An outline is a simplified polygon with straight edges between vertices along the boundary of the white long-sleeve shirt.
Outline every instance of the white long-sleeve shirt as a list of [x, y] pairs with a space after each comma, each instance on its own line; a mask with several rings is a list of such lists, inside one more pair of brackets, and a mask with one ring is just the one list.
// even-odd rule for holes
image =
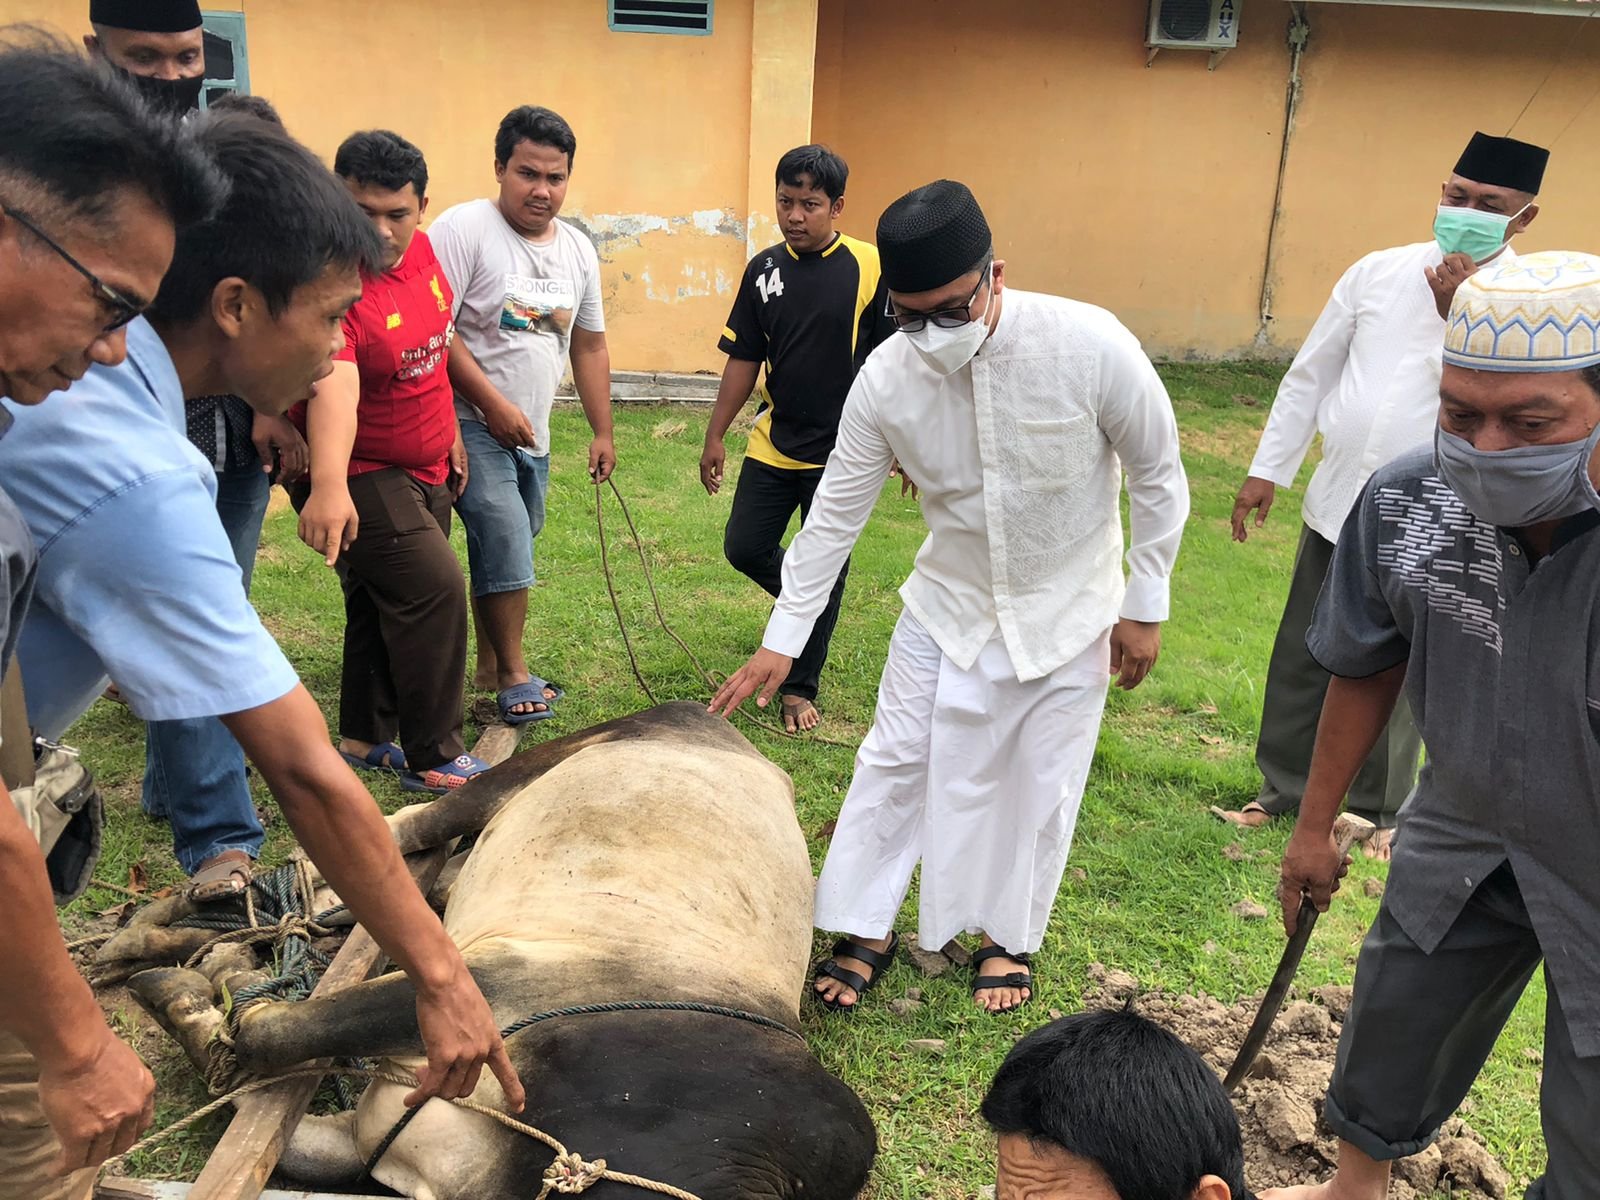
[[1291, 486], [1317, 432], [1323, 435], [1322, 457], [1307, 488], [1301, 511], [1306, 526], [1333, 543], [1356, 499], [1375, 469], [1431, 439], [1437, 419], [1444, 325], [1423, 269], [1440, 265], [1443, 255], [1434, 241], [1374, 251], [1345, 271], [1282, 381], [1248, 474], [1284, 487]]
[[[904, 337], [893, 337], [874, 351], [858, 375], [844, 406], [838, 437], [804, 526], [786, 554], [780, 594], [762, 644], [788, 656], [798, 655], [854, 542], [865, 525], [895, 459], [919, 487], [928, 534], [900, 596], [952, 662], [967, 669], [998, 629], [1021, 680], [1040, 678], [1077, 656], [1120, 616], [1158, 622], [1169, 616], [1169, 582], [1190, 505], [1171, 402], [1137, 339], [1108, 312], [1084, 303], [1007, 289], [997, 328], [971, 363], [947, 377], [927, 367]], [[1124, 468], [1127, 474], [1132, 541], [1123, 578], [1119, 502]]]

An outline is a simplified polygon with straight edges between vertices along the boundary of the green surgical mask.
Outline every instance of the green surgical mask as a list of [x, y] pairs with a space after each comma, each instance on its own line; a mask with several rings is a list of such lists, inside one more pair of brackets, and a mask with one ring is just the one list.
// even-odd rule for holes
[[1477, 263], [1482, 263], [1499, 251], [1506, 242], [1508, 226], [1526, 211], [1528, 205], [1510, 216], [1486, 212], [1473, 208], [1440, 204], [1433, 227], [1435, 239], [1444, 254], [1465, 253]]

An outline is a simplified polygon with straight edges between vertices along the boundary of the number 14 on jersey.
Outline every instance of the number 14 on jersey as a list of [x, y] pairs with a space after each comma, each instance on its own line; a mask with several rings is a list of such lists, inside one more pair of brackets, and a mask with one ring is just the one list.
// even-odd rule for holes
[[781, 279], [781, 268], [775, 268], [767, 275], [757, 277], [756, 284], [764, 304], [772, 297], [781, 296], [784, 290], [784, 285]]

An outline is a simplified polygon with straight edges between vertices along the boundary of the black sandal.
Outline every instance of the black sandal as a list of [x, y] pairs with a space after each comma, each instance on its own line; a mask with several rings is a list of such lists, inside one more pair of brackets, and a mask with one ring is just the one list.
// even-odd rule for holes
[[1027, 954], [1014, 954], [995, 944], [974, 952], [970, 958], [974, 974], [971, 990], [975, 998], [981, 990], [1004, 988], [1027, 989], [1029, 995], [1013, 1007], [993, 1011], [1000, 1012], [1011, 1012], [1023, 1006], [1033, 997], [1033, 980], [1031, 972], [1014, 972], [1001, 976], [979, 974], [978, 970], [982, 963], [997, 958], [1008, 958], [1031, 968], [1031, 956]]
[[[890, 943], [885, 951], [876, 951], [850, 938], [842, 938], [833, 945], [829, 958], [819, 965], [813, 979], [812, 996], [831, 1012], [848, 1012], [857, 1007], [864, 996], [877, 982], [891, 964], [899, 947], [898, 933], [891, 932]], [[838, 1000], [825, 998], [815, 988], [816, 979], [826, 977], [842, 983], [856, 992], [857, 998], [855, 1004], [842, 1004]], [[854, 971], [840, 967], [836, 961], [837, 957], [852, 957], [868, 965], [872, 970], [872, 975], [866, 979]]]

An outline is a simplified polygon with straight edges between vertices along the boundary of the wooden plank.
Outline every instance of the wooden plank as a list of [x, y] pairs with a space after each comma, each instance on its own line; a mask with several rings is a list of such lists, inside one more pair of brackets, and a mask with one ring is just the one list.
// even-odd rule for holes
[[514, 727], [499, 721], [483, 728], [472, 750], [474, 755], [494, 765], [507, 760], [516, 750], [523, 727]]
[[[319, 1085], [319, 1078], [307, 1076], [250, 1094], [237, 1102], [235, 1116], [188, 1195], [188, 1200], [257, 1200]], [[313, 998], [321, 998], [344, 987], [365, 980], [378, 968], [382, 955], [374, 940], [358, 925], [351, 934], [313, 992]], [[520, 730], [498, 722], [484, 728], [474, 748], [476, 755], [496, 766], [516, 751]], [[451, 846], [443, 846], [408, 857], [407, 862], [420, 889], [426, 895], [450, 856]], [[311, 1065], [328, 1066], [331, 1060], [319, 1060]]]
[[[162, 1181], [145, 1181], [127, 1177], [108, 1179], [100, 1183], [94, 1193], [94, 1200], [191, 1200], [194, 1185], [189, 1183]], [[262, 1193], [260, 1200], [373, 1200], [369, 1197], [298, 1190], [291, 1191], [269, 1190]]]
[[[257, 1200], [321, 1081], [318, 1077], [306, 1076], [249, 1094], [238, 1101], [234, 1117], [190, 1192], [190, 1200]], [[376, 943], [359, 925], [346, 941], [311, 995], [319, 999], [368, 977], [377, 969], [383, 956]], [[450, 855], [450, 846], [441, 846], [409, 857], [407, 861], [417, 885], [426, 894]], [[324, 1058], [308, 1065], [327, 1066], [332, 1061]]]

